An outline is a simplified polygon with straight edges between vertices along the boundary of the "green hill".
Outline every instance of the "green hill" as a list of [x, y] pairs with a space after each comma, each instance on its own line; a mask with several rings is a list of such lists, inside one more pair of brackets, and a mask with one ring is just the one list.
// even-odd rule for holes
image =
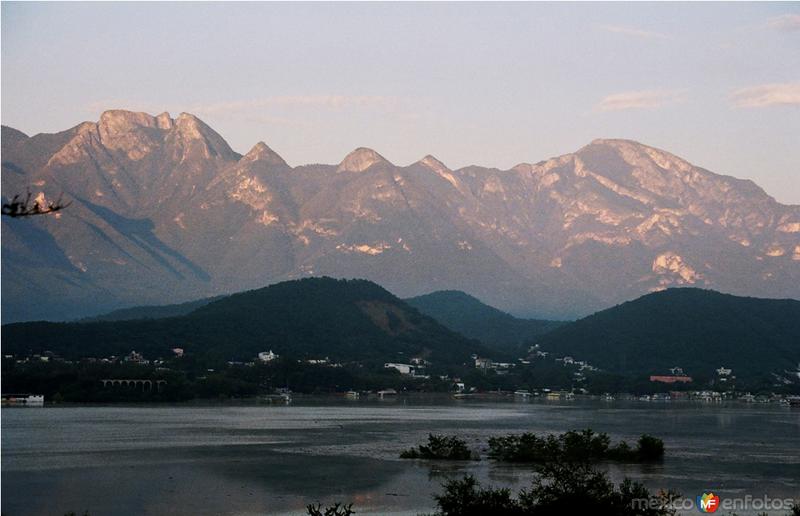
[[611, 372], [627, 374], [665, 373], [669, 367], [680, 366], [690, 375], [712, 375], [719, 366], [731, 367], [739, 378], [795, 369], [800, 361], [800, 301], [738, 297], [709, 290], [678, 288], [650, 294], [597, 313], [557, 329], [535, 340], [540, 346], [559, 355], [569, 355]]
[[404, 361], [419, 355], [437, 364], [461, 364], [469, 362], [472, 353], [493, 355], [477, 341], [466, 339], [419, 312], [376, 284], [363, 280], [337, 280], [329, 278], [313, 278], [280, 283], [260, 289], [232, 295], [207, 304], [186, 315], [160, 319], [64, 323], [35, 322], [10, 324], [2, 327], [4, 353], [27, 354], [48, 350], [67, 358], [118, 356], [135, 350], [150, 358], [170, 355], [171, 348], [182, 347], [188, 354], [223, 360], [252, 360], [259, 351], [271, 350], [282, 355], [301, 357], [327, 357], [339, 361]]
[[566, 323], [558, 321], [520, 319], [486, 304], [472, 296], [460, 291], [449, 290], [435, 292], [405, 300], [406, 302], [450, 329], [470, 338], [478, 339], [488, 347], [507, 352], [516, 352], [531, 340]]

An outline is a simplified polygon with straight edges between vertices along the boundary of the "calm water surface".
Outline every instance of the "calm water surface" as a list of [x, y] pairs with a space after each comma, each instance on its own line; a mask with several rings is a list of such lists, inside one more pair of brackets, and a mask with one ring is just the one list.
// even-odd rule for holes
[[2, 511], [4, 515], [61, 515], [68, 511], [88, 511], [93, 516], [155, 514], [186, 515], [209, 514], [245, 515], [268, 514], [303, 514], [307, 502], [353, 502], [359, 514], [415, 514], [434, 511], [433, 497], [443, 481], [470, 473], [486, 484], [526, 487], [532, 477], [530, 467], [495, 464], [488, 460], [463, 464], [398, 460], [399, 451], [423, 442], [429, 432], [458, 434], [480, 450], [491, 435], [514, 431], [559, 432], [587, 427], [609, 433], [612, 438], [634, 441], [644, 432], [664, 438], [667, 454], [663, 464], [604, 466], [616, 482], [627, 476], [644, 482], [653, 489], [672, 488], [691, 498], [709, 489], [724, 497], [745, 497], [800, 498], [800, 410], [768, 405], [576, 401], [572, 402], [495, 403], [400, 399], [388, 401], [300, 400], [288, 406], [162, 406], [64, 407], [2, 410]]

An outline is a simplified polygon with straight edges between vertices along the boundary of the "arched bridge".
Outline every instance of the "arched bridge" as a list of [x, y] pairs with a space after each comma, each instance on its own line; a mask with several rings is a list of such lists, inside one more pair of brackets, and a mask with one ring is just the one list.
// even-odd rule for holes
[[156, 391], [161, 391], [163, 385], [167, 384], [167, 380], [136, 379], [101, 379], [104, 388], [109, 387], [122, 386], [128, 388], [141, 388], [142, 391], [149, 390], [153, 390], [155, 384]]

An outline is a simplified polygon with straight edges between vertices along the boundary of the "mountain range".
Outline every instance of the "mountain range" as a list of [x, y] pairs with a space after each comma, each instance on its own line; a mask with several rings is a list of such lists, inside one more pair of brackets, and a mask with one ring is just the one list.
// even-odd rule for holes
[[373, 149], [357, 148], [336, 165], [289, 165], [263, 142], [242, 155], [232, 150], [222, 137], [195, 116], [184, 113], [177, 117], [117, 110], [104, 112], [97, 122], [85, 122], [63, 132], [30, 136], [9, 127], [2, 127], [2, 200], [27, 191], [40, 202], [63, 196], [72, 205], [55, 215], [2, 220], [2, 317], [5, 322], [39, 319], [64, 320], [136, 305], [177, 303], [240, 291], [293, 278], [313, 276], [358, 277], [376, 281], [403, 298], [438, 290], [460, 289], [514, 315], [556, 319], [576, 318], [646, 293], [674, 286], [694, 286], [759, 297], [800, 297], [800, 206], [781, 205], [752, 182], [709, 172], [667, 152], [628, 140], [596, 140], [573, 153], [504, 170], [472, 166], [453, 170], [431, 155], [403, 167], [391, 163]]
[[[478, 340], [489, 348], [506, 353], [519, 354], [528, 346], [533, 339], [566, 323], [559, 321], [553, 321], [517, 318], [484, 303], [472, 296], [460, 291], [438, 291], [432, 293], [403, 300], [407, 304], [435, 320], [447, 328], [470, 339]], [[208, 304], [221, 299], [226, 296], [218, 296], [177, 304], [129, 307], [82, 319], [78, 322], [124, 321], [142, 319], [160, 319], [187, 315]]]
[[[289, 357], [310, 359], [329, 358], [334, 361], [381, 370], [385, 362], [408, 362], [415, 356], [429, 361], [431, 373], [473, 369], [473, 355], [507, 361], [526, 355], [530, 344], [550, 353], [548, 358], [532, 358], [533, 364], [561, 370], [554, 358], [568, 356], [622, 377], [645, 379], [651, 374], [666, 374], [672, 367], [681, 367], [687, 374], [704, 379], [715, 377], [717, 367], [731, 368], [738, 379], [760, 379], [770, 384], [783, 378], [796, 383], [800, 358], [800, 301], [740, 297], [697, 288], [674, 288], [649, 294], [570, 323], [516, 319], [461, 292], [446, 291], [403, 301], [380, 286], [365, 280], [340, 280], [324, 277], [294, 280], [215, 299], [205, 299], [194, 303], [159, 307], [140, 307], [135, 311], [105, 315], [95, 321], [14, 323], [2, 325], [3, 353], [25, 356], [50, 352], [68, 359], [92, 357], [122, 356], [135, 349], [150, 358], [171, 356], [173, 347], [183, 348], [187, 354], [202, 362], [251, 361], [259, 352], [270, 350]], [[124, 319], [127, 315], [141, 315], [148, 318]]]

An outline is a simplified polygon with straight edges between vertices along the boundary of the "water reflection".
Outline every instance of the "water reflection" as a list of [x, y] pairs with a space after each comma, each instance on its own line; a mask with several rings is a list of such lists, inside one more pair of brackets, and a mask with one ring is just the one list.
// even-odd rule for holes
[[[706, 488], [730, 494], [782, 497], [800, 494], [800, 412], [771, 406], [749, 407], [714, 405], [581, 402], [560, 403], [483, 403], [396, 399], [345, 401], [313, 400], [287, 407], [270, 406], [162, 407], [78, 407], [37, 410], [2, 410], [2, 512], [17, 515], [60, 514], [88, 509], [91, 514], [227, 514], [232, 515], [302, 513], [307, 502], [355, 502], [360, 514], [431, 512], [442, 483], [469, 473], [486, 485], [509, 486], [515, 491], [530, 485], [534, 470], [527, 465], [499, 464], [485, 458], [487, 439], [494, 435], [512, 432], [557, 432], [588, 427], [610, 434], [612, 440], [635, 441], [642, 432], [664, 437], [668, 452], [663, 464], [603, 464], [616, 483], [626, 476], [645, 482], [652, 488], [672, 488], [692, 496]], [[425, 441], [429, 432], [457, 434], [484, 455], [484, 460], [455, 463], [398, 460], [399, 452]]]

